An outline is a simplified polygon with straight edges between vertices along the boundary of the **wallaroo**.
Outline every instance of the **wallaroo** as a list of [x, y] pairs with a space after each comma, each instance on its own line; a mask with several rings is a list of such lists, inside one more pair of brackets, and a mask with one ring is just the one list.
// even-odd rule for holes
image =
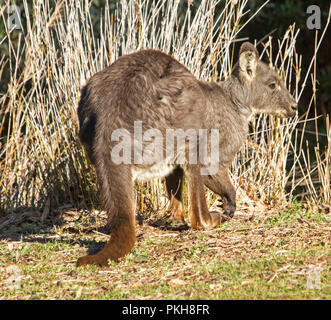
[[[189, 213], [192, 228], [197, 229], [211, 228], [219, 225], [221, 215], [216, 211], [209, 212], [204, 192], [204, 185], [221, 197], [225, 214], [232, 217], [236, 209], [236, 193], [228, 175], [228, 167], [246, 138], [249, 122], [253, 114], [258, 113], [272, 114], [281, 117], [293, 117], [297, 111], [297, 104], [276, 72], [260, 60], [256, 49], [251, 43], [245, 42], [240, 49], [238, 62], [233, 69], [230, 77], [221, 82], [203, 82], [195, 78], [189, 70], [169, 55], [156, 50], [148, 49], [121, 57], [108, 67], [92, 76], [82, 90], [78, 110], [80, 129], [79, 136], [90, 160], [96, 169], [104, 207], [109, 217], [108, 225], [111, 230], [111, 239], [98, 254], [80, 257], [77, 262], [78, 266], [93, 264], [107, 267], [107, 259], [117, 260], [130, 252], [135, 242], [135, 197], [133, 191], [134, 181], [165, 176], [167, 193], [170, 201], [168, 210], [176, 219], [184, 219], [182, 196], [184, 173], [188, 180]], [[202, 130], [217, 132], [217, 145], [213, 136], [190, 143], [187, 138], [177, 139], [172, 152], [168, 152], [165, 141], [167, 129], [182, 130], [187, 133]], [[148, 139], [137, 138], [133, 131], [138, 122], [143, 132], [149, 132]], [[190, 152], [197, 153], [196, 162], [190, 161]], [[130, 161], [116, 161], [125, 153]], [[127, 135], [114, 135], [120, 128]], [[209, 161], [202, 161], [207, 154], [211, 154]], [[181, 156], [184, 160], [179, 163], [173, 161]], [[140, 155], [147, 152], [151, 156], [145, 157]], [[207, 150], [202, 158], [200, 150]], [[149, 130], [158, 130], [157, 136]], [[209, 163], [216, 162], [216, 167]]]

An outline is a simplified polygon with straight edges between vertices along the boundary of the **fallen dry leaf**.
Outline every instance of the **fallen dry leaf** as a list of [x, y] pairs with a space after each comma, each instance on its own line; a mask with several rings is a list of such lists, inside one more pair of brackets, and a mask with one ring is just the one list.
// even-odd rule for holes
[[129, 286], [129, 288], [134, 288], [142, 286], [144, 284], [140, 281], [138, 281]]
[[76, 292], [76, 299], [80, 299], [82, 294], [83, 287], [79, 287], [77, 291]]
[[243, 280], [241, 283], [242, 286], [246, 286], [254, 283], [254, 280], [253, 279], [249, 279], [247, 280]]
[[174, 287], [182, 285], [184, 285], [187, 283], [183, 280], [178, 278], [177, 278], [170, 280], [168, 283], [169, 285]]

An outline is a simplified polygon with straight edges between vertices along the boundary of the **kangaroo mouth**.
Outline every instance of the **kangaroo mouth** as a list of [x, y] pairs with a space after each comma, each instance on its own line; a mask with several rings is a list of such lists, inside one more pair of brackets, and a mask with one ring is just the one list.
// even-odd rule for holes
[[293, 117], [296, 116], [297, 112], [298, 111], [290, 111], [289, 113], [289, 117]]
[[283, 110], [276, 113], [276, 117], [277, 116], [281, 118], [289, 118], [293, 117], [297, 114], [297, 110], [292, 109], [292, 108], [290, 105], [289, 107]]
[[292, 117], [296, 116], [298, 111], [296, 110], [298, 109], [294, 109], [292, 106], [290, 106], [288, 112], [287, 110], [288, 117]]

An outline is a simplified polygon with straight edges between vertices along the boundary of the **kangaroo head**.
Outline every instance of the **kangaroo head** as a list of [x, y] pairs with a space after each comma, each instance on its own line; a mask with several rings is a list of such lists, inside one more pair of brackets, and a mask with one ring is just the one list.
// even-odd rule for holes
[[294, 116], [297, 111], [297, 105], [295, 100], [285, 86], [283, 81], [275, 71], [266, 64], [259, 60], [259, 56], [255, 47], [250, 42], [244, 42], [240, 49], [238, 67], [238, 76], [241, 83], [245, 88], [245, 91], [248, 96], [247, 99], [251, 110], [256, 113], [265, 113], [274, 115], [285, 118]]

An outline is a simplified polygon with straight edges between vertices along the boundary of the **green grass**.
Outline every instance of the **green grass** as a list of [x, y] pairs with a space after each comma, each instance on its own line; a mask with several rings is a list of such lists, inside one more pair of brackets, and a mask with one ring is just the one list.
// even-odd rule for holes
[[[112, 262], [108, 268], [101, 269], [94, 266], [75, 268], [76, 259], [86, 252], [86, 248], [95, 246], [96, 241], [106, 241], [106, 237], [95, 233], [85, 233], [83, 229], [78, 233], [52, 232], [41, 234], [23, 234], [20, 241], [4, 240], [0, 241], [0, 299], [327, 299], [331, 299], [330, 271], [329, 216], [307, 212], [295, 206], [287, 210], [261, 213], [251, 222], [239, 216], [224, 224], [220, 230], [202, 231], [197, 232], [190, 230], [177, 232], [153, 228], [145, 224], [137, 227], [138, 240], [133, 251], [118, 263]], [[320, 272], [320, 289], [311, 289], [307, 288], [308, 270], [313, 265], [322, 268]], [[9, 287], [8, 278], [12, 275], [9, 266], [17, 266], [19, 278], [19, 287]]]

